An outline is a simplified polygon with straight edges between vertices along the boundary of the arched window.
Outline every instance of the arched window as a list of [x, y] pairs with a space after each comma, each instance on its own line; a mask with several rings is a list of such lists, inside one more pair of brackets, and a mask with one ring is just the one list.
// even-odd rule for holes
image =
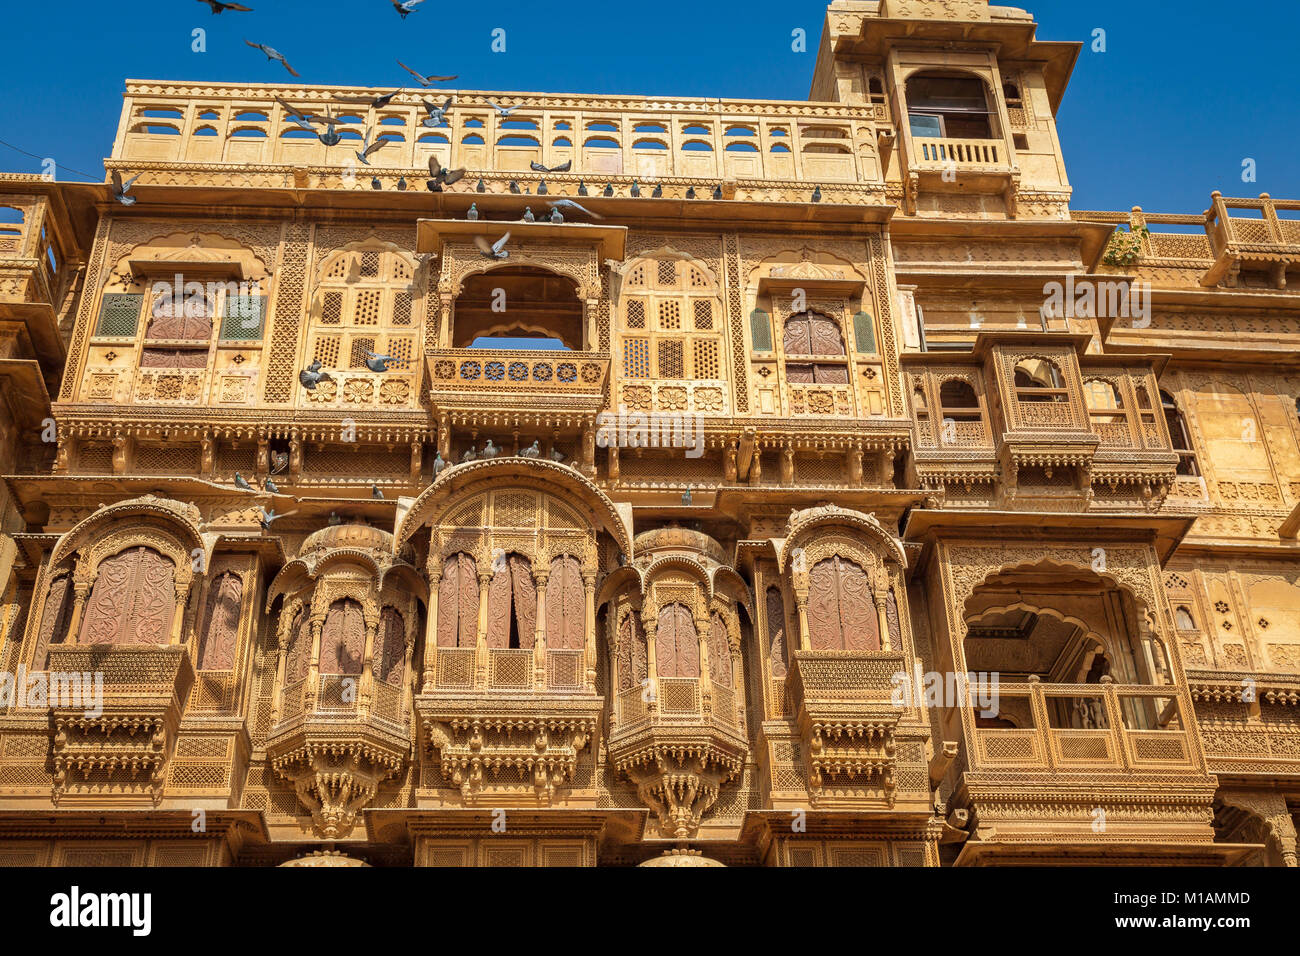
[[526, 649], [534, 647], [536, 634], [536, 594], [529, 560], [522, 556], [511, 552], [496, 568], [489, 586], [488, 603], [488, 623], [486, 643], [489, 648], [500, 649], [509, 648]]
[[941, 384], [939, 394], [941, 409], [941, 417], [945, 420], [951, 420], [957, 422], [979, 422], [982, 417], [980, 400], [971, 383], [959, 379], [948, 379]]
[[[327, 261], [314, 296], [309, 316], [308, 361], [319, 360], [327, 369], [366, 371], [367, 352], [391, 356], [386, 364], [386, 372], [413, 375], [419, 364], [414, 361], [416, 337], [413, 291], [414, 267], [404, 254], [377, 248], [365, 248], [340, 252]], [[325, 381], [309, 394], [314, 401], [330, 401], [337, 393], [337, 384]]]
[[616, 664], [618, 672], [618, 685], [621, 692], [641, 687], [648, 676], [648, 661], [646, 636], [638, 615], [634, 612], [626, 615], [619, 627], [616, 654]]
[[653, 379], [673, 381], [719, 381], [723, 378], [724, 348], [721, 307], [714, 281], [698, 263], [683, 258], [641, 259], [625, 275], [621, 328], [623, 377], [629, 379]]
[[913, 75], [907, 81], [906, 92], [911, 134], [916, 137], [970, 139], [991, 139], [998, 135], [994, 119], [995, 113], [984, 80], [970, 74], [931, 71]]
[[243, 592], [243, 582], [240, 576], [232, 572], [225, 572], [217, 577], [209, 587], [198, 651], [198, 669], [209, 671], [228, 671], [234, 669]]
[[384, 607], [381, 617], [377, 644], [374, 655], [375, 678], [391, 686], [400, 686], [403, 677], [405, 664], [405, 623], [401, 614], [394, 607]]
[[770, 659], [772, 677], [783, 678], [787, 675], [789, 649], [786, 634], [786, 619], [783, 599], [779, 587], [768, 587], [766, 594], [766, 614], [768, 650]]
[[1185, 606], [1179, 606], [1175, 608], [1175, 617], [1176, 625], [1179, 630], [1197, 630], [1197, 626], [1189, 608]]
[[546, 595], [546, 649], [582, 650], [585, 645], [585, 594], [579, 561], [572, 556], [564, 555], [555, 558], [551, 564]]
[[1176, 474], [1192, 477], [1199, 476], [1199, 468], [1196, 456], [1192, 445], [1190, 432], [1175, 400], [1166, 392], [1162, 390], [1160, 394], [1162, 408], [1173, 448], [1180, 455]]
[[1063, 403], [1068, 402], [1068, 395], [1063, 377], [1057, 365], [1048, 359], [1035, 358], [1022, 360], [1016, 365], [1014, 373], [1014, 383], [1017, 400], [1023, 402], [1040, 402]]
[[714, 685], [730, 688], [733, 684], [731, 648], [726, 621], [722, 614], [716, 611], [711, 615], [708, 642], [710, 679]]
[[657, 622], [655, 647], [657, 676], [661, 678], [696, 678], [700, 677], [699, 658], [699, 640], [692, 614], [684, 604], [674, 603], [661, 607]]
[[365, 625], [363, 612], [360, 603], [351, 599], [341, 599], [333, 603], [328, 611], [321, 631], [319, 665], [320, 675], [361, 674], [365, 647]]
[[36, 670], [48, 670], [49, 649], [52, 645], [61, 644], [66, 640], [72, 606], [72, 593], [71, 580], [69, 574], [63, 574], [56, 577], [50, 584], [37, 633], [37, 638], [32, 660], [32, 667]]
[[1124, 423], [1126, 419], [1123, 413], [1124, 405], [1119, 391], [1112, 383], [1097, 379], [1091, 379], [1084, 382], [1084, 397], [1092, 423], [1100, 424]]
[[810, 573], [807, 612], [810, 642], [813, 650], [846, 650], [857, 651], [878, 650], [880, 646], [879, 622], [868, 577], [864, 569], [852, 561], [836, 555], [815, 564]]
[[126, 550], [100, 563], [78, 639], [79, 644], [169, 644], [175, 608], [174, 563], [158, 552], [148, 547], [140, 546]]
[[787, 379], [791, 383], [812, 383], [845, 384], [849, 381], [845, 343], [840, 327], [833, 319], [819, 313], [806, 311], [792, 315], [786, 320], [783, 331], [783, 346]]
[[438, 621], [437, 642], [439, 647], [452, 648], [474, 648], [477, 639], [480, 598], [476, 564], [469, 554], [459, 553], [450, 556], [445, 560], [438, 593]]

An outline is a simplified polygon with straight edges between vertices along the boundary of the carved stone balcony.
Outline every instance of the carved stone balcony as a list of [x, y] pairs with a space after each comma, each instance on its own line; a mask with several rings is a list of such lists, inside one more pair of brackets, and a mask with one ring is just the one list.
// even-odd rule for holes
[[1131, 843], [1143, 843], [1153, 859], [1165, 849], [1197, 844], [1208, 854], [1216, 852], [1209, 823], [1215, 783], [1187, 720], [1192, 700], [1185, 687], [1113, 684], [1106, 677], [1100, 684], [997, 684], [995, 706], [1001, 726], [979, 726], [976, 706], [962, 716], [965, 742], [951, 807], [967, 809], [976, 822], [959, 862], [1015, 857], [1042, 840], [1042, 818], [1054, 819], [1053, 849], [1063, 852], [1132, 852]]
[[608, 352], [459, 349], [437, 349], [427, 355], [431, 402], [436, 412], [448, 412], [454, 424], [490, 421], [493, 413], [519, 414], [568, 411], [574, 417], [596, 415], [602, 406], [610, 362]]
[[708, 698], [703, 697], [700, 679], [662, 678], [624, 691], [617, 696], [608, 750], [615, 770], [633, 780], [641, 799], [656, 812], [663, 837], [687, 838], [698, 830], [702, 818], [718, 799], [722, 787], [740, 774], [748, 749], [736, 712], [735, 691], [711, 683]]
[[[1242, 284], [1242, 273], [1264, 272], [1270, 284], [1277, 289], [1286, 289], [1289, 272], [1300, 266], [1300, 220], [1293, 217], [1300, 208], [1300, 201], [1275, 200], [1263, 193], [1258, 199], [1226, 199], [1217, 191], [1212, 194], [1212, 206], [1206, 216], [1206, 228], [1215, 262], [1200, 281], [1204, 287], [1221, 285], [1236, 287]], [[1281, 218], [1278, 211], [1291, 212], [1292, 218]]]
[[584, 650], [487, 648], [437, 648], [433, 680], [414, 701], [424, 747], [448, 784], [458, 788], [465, 805], [487, 805], [502, 792], [546, 806], [555, 802], [560, 787], [573, 782], [581, 752], [596, 736], [603, 702], [587, 679]]
[[[49, 658], [53, 736], [54, 801], [63, 805], [101, 805], [106, 797], [157, 806], [162, 798], [167, 765], [174, 749], [179, 725], [195, 676], [186, 648], [179, 645], [68, 645], [51, 647]], [[80, 677], [81, 695], [53, 691], [55, 680], [74, 681]]]
[[382, 782], [401, 773], [410, 754], [408, 706], [404, 688], [358, 675], [321, 674], [313, 687], [308, 681], [297, 681], [284, 687], [280, 714], [267, 739], [267, 750], [273, 769], [292, 784], [301, 803], [310, 810], [319, 835], [329, 839], [346, 837], [353, 829], [358, 812], [373, 800]]
[[837, 780], [878, 785], [882, 800], [888, 806], [894, 805], [896, 749], [895, 730], [903, 711], [894, 700], [895, 675], [905, 672], [904, 655], [894, 652], [796, 651], [785, 683], [788, 705], [795, 716], [805, 752], [809, 791], [813, 807], [844, 806], [843, 800], [825, 793]]
[[[110, 166], [147, 171], [144, 182], [208, 181], [214, 172], [237, 175], [236, 184], [275, 187], [339, 184], [350, 150], [324, 147], [315, 137], [294, 138], [283, 134], [295, 128], [276, 97], [319, 115], [331, 108], [340, 130], [361, 132], [378, 123], [400, 137], [370, 158], [375, 173], [393, 182], [399, 173], [420, 176], [433, 156], [448, 168], [465, 167], [488, 181], [488, 192], [505, 192], [508, 180], [538, 181], [531, 162], [553, 167], [571, 162], [570, 170], [546, 176], [551, 185], [598, 181], [663, 180], [665, 198], [682, 199], [690, 181], [855, 184], [880, 181], [875, 155], [859, 154], [857, 143], [875, 140], [874, 126], [861, 109], [839, 103], [665, 98], [453, 90], [399, 93], [385, 108], [351, 105], [346, 100], [379, 95], [379, 91], [343, 87], [200, 89], [189, 83], [128, 82], [125, 111]], [[452, 100], [444, 125], [428, 128], [421, 99]], [[516, 104], [508, 122], [501, 119], [487, 101]], [[357, 189], [365, 185], [360, 177], [351, 177]]]
[[914, 464], [916, 482], [957, 506], [1045, 502], [1052, 508], [1159, 509], [1173, 487], [1179, 463], [1160, 409], [1158, 378], [1167, 356], [1139, 354], [1125, 355], [1123, 360], [1085, 353], [1087, 336], [1056, 333], [982, 333], [971, 353], [926, 353], [906, 355], [916, 429]]

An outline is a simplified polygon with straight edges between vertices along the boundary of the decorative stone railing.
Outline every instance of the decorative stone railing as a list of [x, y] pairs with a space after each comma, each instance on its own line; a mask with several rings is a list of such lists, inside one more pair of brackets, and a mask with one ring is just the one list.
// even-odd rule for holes
[[[377, 170], [422, 170], [433, 155], [444, 165], [478, 172], [517, 173], [521, 179], [538, 179], [529, 164], [537, 161], [549, 167], [572, 163], [571, 171], [551, 177], [598, 183], [612, 177], [636, 177], [642, 180], [751, 180], [854, 183], [871, 181], [878, 176], [874, 152], [875, 128], [870, 109], [831, 103], [664, 98], [438, 90], [401, 93], [380, 110], [346, 101], [392, 91], [337, 87], [261, 88], [204, 87], [181, 83], [138, 82], [127, 85], [125, 111], [110, 163], [114, 165], [282, 167], [348, 166], [368, 127], [391, 141], [369, 159]], [[330, 109], [345, 140], [331, 149], [290, 121], [275, 96], [320, 116]], [[426, 127], [421, 98], [441, 105], [451, 98], [444, 126]], [[503, 120], [488, 103], [518, 108]]]
[[929, 170], [958, 169], [998, 169], [1008, 166], [1005, 143], [999, 139], [995, 140], [913, 137], [916, 154], [913, 161], [914, 168]]
[[1195, 704], [1199, 734], [1210, 772], [1256, 774], [1270, 778], [1300, 774], [1300, 676], [1231, 671], [1188, 671], [1187, 676], [1191, 698]]
[[[1018, 729], [975, 728], [967, 769], [972, 772], [992, 771], [1041, 774], [1047, 776], [1106, 772], [1163, 774], [1204, 770], [1181, 714], [1190, 713], [1190, 699], [1185, 690], [1171, 686], [1100, 684], [1000, 684], [997, 688], [1000, 702], [1027, 698], [1034, 727]], [[1089, 727], [1054, 727], [1048, 704], [1067, 700], [1071, 714], [1080, 713], [1079, 723], [1089, 723]], [[1143, 722], [1136, 716], [1146, 710], [1154, 719]], [[1129, 726], [1136, 723], [1152, 723], [1155, 727]]]

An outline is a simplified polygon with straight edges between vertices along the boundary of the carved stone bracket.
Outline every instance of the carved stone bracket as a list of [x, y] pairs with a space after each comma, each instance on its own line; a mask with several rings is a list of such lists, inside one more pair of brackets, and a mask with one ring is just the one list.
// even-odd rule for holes
[[665, 837], [688, 838], [699, 828], [702, 818], [717, 801], [722, 786], [740, 774], [744, 750], [718, 746], [713, 741], [693, 740], [650, 742], [647, 746], [618, 756], [614, 767], [633, 781], [640, 798], [657, 814], [661, 832]]
[[328, 741], [307, 741], [272, 758], [272, 765], [276, 772], [292, 784], [299, 800], [311, 813], [315, 830], [326, 839], [344, 838], [353, 830], [358, 812], [373, 800], [383, 780], [402, 772], [406, 753], [393, 746], [377, 745], [354, 737]]

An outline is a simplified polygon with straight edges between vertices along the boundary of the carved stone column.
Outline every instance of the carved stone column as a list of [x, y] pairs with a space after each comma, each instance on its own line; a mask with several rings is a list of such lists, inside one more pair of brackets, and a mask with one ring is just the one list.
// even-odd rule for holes
[[423, 693], [430, 693], [436, 685], [437, 648], [437, 635], [440, 581], [442, 576], [440, 567], [433, 567], [433, 559], [437, 556], [431, 555], [428, 575], [430, 584], [427, 612], [423, 661]]
[[795, 464], [794, 448], [788, 444], [782, 451], [781, 464], [781, 482], [785, 485], [790, 485], [794, 484]]
[[647, 702], [647, 712], [652, 715], [657, 709], [658, 683], [656, 640], [657, 628], [657, 621], [647, 608], [642, 611], [642, 624], [646, 639], [647, 667], [647, 675], [650, 680], [651, 693]]
[[597, 668], [595, 589], [595, 573], [582, 573], [585, 598], [585, 666], [586, 684], [594, 689], [596, 684]]
[[478, 629], [476, 640], [476, 687], [482, 687], [486, 686], [488, 652], [486, 641], [488, 622], [488, 606], [489, 588], [492, 578], [491, 572], [479, 570], [478, 574], [479, 584], [479, 606]]
[[304, 699], [305, 701], [304, 712], [311, 712], [315, 707], [319, 691], [319, 665], [320, 645], [323, 627], [323, 618], [313, 616], [310, 622], [311, 646]]
[[706, 719], [710, 717], [712, 712], [712, 681], [709, 660], [708, 636], [710, 625], [710, 620], [708, 616], [696, 616], [694, 620], [699, 648], [700, 674], [699, 680], [700, 684], [702, 707], [702, 713]]
[[874, 600], [877, 613], [880, 638], [880, 647], [882, 651], [892, 651], [892, 642], [888, 624], [887, 606], [888, 594], [887, 588], [874, 591]]
[[847, 457], [849, 482], [853, 485], [861, 485], [863, 481], [863, 452], [861, 448], [850, 450]]
[[365, 620], [365, 626], [366, 636], [360, 678], [358, 685], [358, 713], [363, 717], [368, 714], [373, 693], [373, 684], [374, 680], [373, 667], [374, 648], [378, 630], [379, 622], [376, 618]]
[[807, 606], [808, 594], [807, 590], [795, 589], [795, 595], [799, 628], [799, 649], [805, 651], [811, 650], [810, 635], [807, 618]]
[[285, 682], [287, 665], [287, 655], [290, 641], [288, 616], [282, 613], [280, 631], [277, 642], [275, 687], [273, 693], [270, 724], [273, 728], [279, 721], [283, 705], [283, 694]]
[[67, 632], [67, 639], [69, 643], [77, 643], [86, 605], [91, 588], [91, 582], [74, 582], [74, 601]]
[[174, 645], [182, 643], [182, 637], [190, 587], [191, 587], [191, 579], [188, 575], [183, 579], [175, 580], [175, 603], [173, 621], [171, 627], [169, 643]]
[[546, 633], [545, 628], [546, 606], [545, 600], [549, 577], [549, 570], [534, 570], [534, 576], [536, 599], [535, 628], [533, 656], [534, 668], [534, 687], [540, 689], [546, 687]]

